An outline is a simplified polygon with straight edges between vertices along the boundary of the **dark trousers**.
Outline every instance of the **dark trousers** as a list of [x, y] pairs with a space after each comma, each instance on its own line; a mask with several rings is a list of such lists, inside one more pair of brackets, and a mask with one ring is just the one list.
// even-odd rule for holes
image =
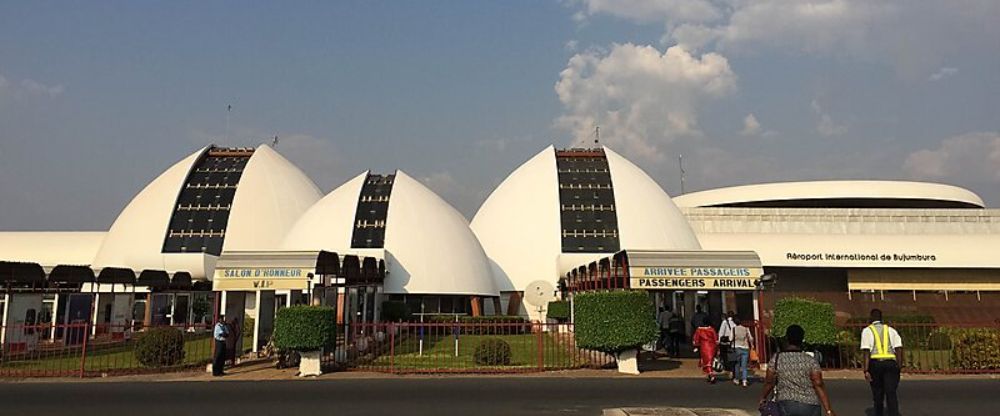
[[887, 407], [889, 416], [899, 416], [899, 409], [897, 395], [897, 390], [900, 379], [900, 369], [896, 360], [871, 360], [869, 363], [869, 370], [872, 379], [871, 386], [874, 404], [874, 416], [881, 416], [885, 415], [883, 407]]
[[734, 366], [734, 362], [731, 356], [731, 345], [727, 344], [718, 344], [719, 352], [719, 356], [723, 364], [725, 371], [733, 372], [733, 378], [735, 378]]
[[820, 416], [822, 412], [821, 406], [802, 403], [794, 401], [780, 401], [778, 403], [781, 410], [781, 416]]
[[225, 341], [215, 340], [212, 368], [213, 376], [219, 376], [223, 375], [227, 352], [226, 343]]
[[679, 355], [681, 339], [683, 338], [683, 335], [677, 332], [668, 332], [667, 337], [667, 344], [665, 348], [670, 356], [675, 356]]

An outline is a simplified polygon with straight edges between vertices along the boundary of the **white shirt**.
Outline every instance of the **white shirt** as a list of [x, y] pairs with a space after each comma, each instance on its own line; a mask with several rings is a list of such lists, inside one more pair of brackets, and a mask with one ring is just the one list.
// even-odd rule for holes
[[733, 329], [736, 325], [732, 320], [732, 318], [726, 318], [720, 326], [718, 333], [718, 337], [717, 341], [720, 342], [723, 336], [728, 336], [731, 343], [734, 337], [733, 334]]
[[[895, 353], [895, 349], [903, 347], [903, 344], [901, 338], [896, 330], [890, 326], [885, 325], [878, 321], [871, 323], [878, 329], [880, 337], [884, 328], [888, 329], [889, 335], [889, 352]], [[866, 326], [862, 333], [860, 346], [861, 350], [866, 350], [870, 351], [875, 350], [875, 341], [873, 331]]]

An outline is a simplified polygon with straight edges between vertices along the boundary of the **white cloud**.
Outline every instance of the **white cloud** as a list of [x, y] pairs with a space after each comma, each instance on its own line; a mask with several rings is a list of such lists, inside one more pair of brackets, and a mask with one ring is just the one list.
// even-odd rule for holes
[[709, 21], [721, 17], [721, 11], [709, 1], [703, 0], [584, 0], [583, 3], [588, 15], [606, 14], [627, 19], [641, 23], [649, 23], [663, 21]]
[[925, 179], [941, 179], [979, 181], [1000, 183], [1000, 132], [973, 132], [944, 139], [936, 149], [924, 149], [911, 153], [904, 162], [903, 169], [913, 177]]
[[684, 136], [697, 136], [701, 134], [698, 125], [698, 112], [705, 101], [730, 95], [735, 90], [737, 80], [724, 56], [710, 52], [697, 57], [678, 45], [661, 52], [654, 47], [629, 44], [615, 44], [608, 53], [592, 51], [572, 56], [554, 88], [565, 109], [565, 114], [556, 120], [556, 126], [572, 133], [578, 145], [590, 142], [595, 126], [601, 126], [603, 142], [619, 147], [628, 154], [656, 159], [662, 157], [662, 146]]
[[950, 67], [942, 67], [936, 72], [931, 75], [928, 79], [929, 81], [934, 82], [950, 77], [958, 73], [958, 68]]
[[757, 135], [761, 130], [761, 125], [752, 113], [747, 115], [744, 119], [744, 125], [742, 130], [740, 133], [741, 135], [748, 136]]
[[655, 23], [665, 26], [664, 45], [681, 44], [690, 50], [706, 48], [728, 54], [757, 52], [767, 50], [783, 53], [803, 53], [885, 63], [894, 68], [901, 78], [913, 81], [922, 80], [931, 72], [947, 64], [957, 47], [972, 50], [995, 49], [995, 39], [1000, 38], [1000, 25], [994, 24], [1000, 16], [1000, 2], [993, 0], [920, 1], [904, 0], [721, 0], [717, 1], [629, 0], [583, 0], [584, 8], [589, 15], [606, 14], [642, 24]]
[[0, 93], [5, 91], [15, 98], [26, 96], [39, 95], [52, 97], [60, 95], [65, 91], [63, 85], [47, 85], [31, 79], [23, 79], [18, 83], [14, 84], [0, 73]]
[[47, 85], [31, 79], [23, 79], [20, 83], [21, 89], [27, 93], [41, 95], [47, 95], [53, 97], [62, 94], [65, 88], [61, 85]]
[[835, 123], [832, 117], [826, 112], [824, 110], [819, 101], [814, 99], [811, 103], [811, 106], [814, 112], [819, 118], [817, 125], [817, 130], [821, 135], [829, 137], [842, 135], [847, 133], [847, 126], [841, 124]]
[[564, 47], [567, 51], [574, 52], [578, 49], [579, 44], [577, 40], [570, 40], [565, 43]]

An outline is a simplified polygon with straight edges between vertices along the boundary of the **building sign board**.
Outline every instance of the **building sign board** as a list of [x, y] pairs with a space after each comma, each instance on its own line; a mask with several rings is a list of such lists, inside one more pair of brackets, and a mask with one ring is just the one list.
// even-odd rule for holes
[[246, 291], [299, 289], [304, 290], [308, 288], [309, 280], [309, 274], [313, 273], [311, 269], [271, 267], [262, 267], [260, 268], [226, 268], [216, 269], [213, 284], [213, 290], [242, 290]]
[[630, 267], [630, 274], [631, 278], [630, 287], [636, 289], [661, 290], [755, 290], [754, 282], [761, 276], [762, 272], [760, 268], [736, 267], [685, 267]]

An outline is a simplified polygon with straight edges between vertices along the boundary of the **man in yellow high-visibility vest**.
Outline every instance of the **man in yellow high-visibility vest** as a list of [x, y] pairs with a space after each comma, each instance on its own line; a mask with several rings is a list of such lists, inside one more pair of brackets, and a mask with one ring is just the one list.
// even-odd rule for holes
[[870, 383], [874, 402], [874, 416], [884, 416], [883, 403], [888, 407], [888, 416], [899, 416], [899, 409], [897, 395], [897, 390], [900, 379], [900, 370], [904, 365], [904, 358], [902, 341], [897, 331], [882, 322], [882, 312], [878, 309], [872, 309], [870, 317], [871, 324], [862, 331], [861, 342], [861, 348], [864, 354], [863, 367], [866, 380]]

